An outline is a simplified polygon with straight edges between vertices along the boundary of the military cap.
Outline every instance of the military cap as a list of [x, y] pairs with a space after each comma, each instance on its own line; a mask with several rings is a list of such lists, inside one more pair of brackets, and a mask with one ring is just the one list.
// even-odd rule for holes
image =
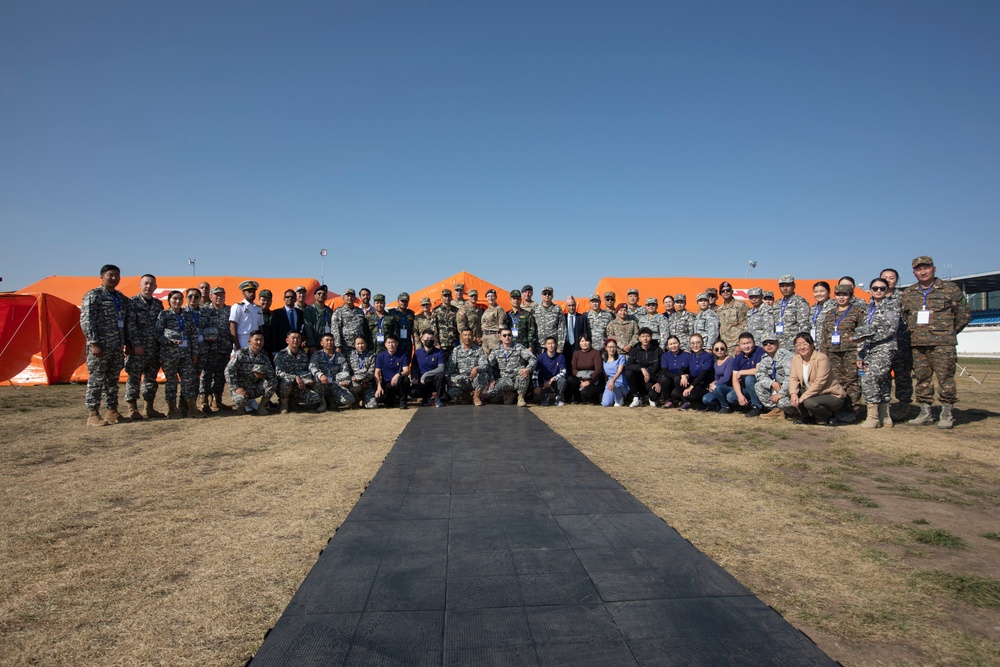
[[765, 298], [769, 298], [773, 299], [774, 295], [773, 291], [767, 290], [766, 290], [762, 292], [762, 297]]
[[424, 297], [420, 299], [420, 305], [429, 305], [431, 304], [431, 300], [427, 297]]
[[592, 302], [596, 301], [599, 302], [601, 300], [599, 295], [595, 293], [591, 295], [589, 300]]
[[327, 284], [323, 284], [318, 286], [318, 287], [314, 289], [314, 294], [319, 291], [329, 292]]
[[511, 298], [521, 298], [521, 291], [515, 289], [510, 291], [509, 296]]
[[706, 294], [710, 295], [714, 295], [716, 296], [718, 295], [718, 291], [715, 287], [710, 287], [706, 289]]
[[616, 307], [616, 311], [621, 311], [619, 310], [626, 309], [627, 311], [628, 306], [627, 304], [623, 302], [624, 303], [619, 303]]
[[749, 289], [747, 293], [749, 297], [758, 296], [762, 297], [763, 295], [762, 289], [758, 287], [754, 287]]
[[341, 295], [345, 297], [350, 296], [352, 297], [356, 295], [355, 291], [353, 288], [349, 288], [343, 292]]
[[794, 284], [795, 280], [794, 276], [790, 274], [785, 274], [780, 277], [778, 281], [779, 285], [784, 284]]
[[627, 293], [629, 295], [635, 294], [638, 297], [639, 293], [638, 289], [634, 288], [630, 288]]
[[533, 287], [529, 284], [525, 284], [521, 289], [522, 292], [527, 291], [529, 291], [534, 292]]
[[542, 294], [548, 293], [550, 294], [554, 294], [554, 288], [550, 286], [546, 286], [542, 288]]
[[495, 295], [496, 297], [497, 293], [496, 290], [492, 288], [491, 288], [486, 291], [486, 295], [488, 295], [491, 293]]
[[409, 301], [410, 297], [410, 295], [406, 292], [400, 292], [397, 298], [397, 300], [401, 301], [404, 300]]
[[478, 296], [478, 290], [474, 289], [472, 289], [468, 291], [468, 295], [473, 296]]
[[454, 289], [464, 291], [465, 287], [464, 283], [455, 283], [453, 286]]
[[213, 288], [210, 293], [213, 294], [223, 294], [223, 296], [226, 292], [225, 289], [220, 286], [216, 286], [218, 287]]
[[606, 291], [604, 294], [604, 298], [616, 298], [616, 296], [615, 292], [611, 291]]
[[295, 288], [295, 292], [307, 292], [307, 290], [305, 286], [304, 285], [300, 285]]
[[778, 343], [779, 339], [777, 335], [772, 331], [770, 331], [763, 335], [762, 344], [766, 344], [770, 342], [776, 344]]
[[703, 292], [704, 293], [699, 293], [696, 298], [696, 301], [700, 301], [704, 300], [707, 301], [709, 300], [709, 296], [707, 293]]
[[450, 297], [452, 296], [452, 292], [449, 288], [445, 288], [441, 290], [441, 295]]
[[853, 295], [853, 289], [850, 285], [846, 284], [837, 284], [834, 289], [834, 295]]
[[373, 296], [373, 301], [378, 302], [378, 301], [385, 302], [386, 299], [384, 294], [378, 293]]
[[733, 289], [731, 284], [727, 281], [723, 281], [719, 286], [719, 290], [720, 292], [724, 289], [728, 288], [729, 289]]
[[266, 370], [264, 364], [255, 364], [252, 368], [252, 373], [262, 374], [266, 374]]
[[916, 268], [918, 266], [922, 264], [933, 266], [933, 259], [929, 256], [920, 256], [912, 259], [912, 268]]
[[686, 303], [686, 295], [681, 293], [674, 295], [674, 301], [677, 302], [677, 301]]
[[259, 286], [258, 282], [251, 280], [247, 280], [240, 283], [239, 288], [242, 291], [256, 291]]
[[658, 300], [654, 297], [648, 297], [645, 302], [646, 305], [658, 305]]
[[262, 298], [273, 298], [273, 295], [271, 290], [267, 289], [264, 289], [259, 292], [259, 296]]

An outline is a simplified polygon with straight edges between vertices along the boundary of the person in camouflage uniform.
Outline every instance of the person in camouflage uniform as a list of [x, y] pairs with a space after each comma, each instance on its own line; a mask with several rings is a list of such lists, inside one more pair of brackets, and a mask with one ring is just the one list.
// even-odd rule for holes
[[321, 348], [312, 354], [309, 364], [309, 369], [316, 381], [313, 388], [319, 395], [319, 404], [316, 412], [325, 412], [328, 406], [332, 408], [338, 406], [347, 407], [354, 403], [355, 399], [353, 395], [343, 384], [349, 384], [350, 373], [346, 358], [336, 351], [334, 340], [332, 333], [324, 333], [320, 340]]
[[319, 349], [321, 337], [326, 333], [332, 333], [333, 321], [333, 310], [325, 304], [328, 294], [328, 286], [324, 284], [317, 287], [314, 291], [314, 302], [305, 308], [303, 316], [305, 324], [303, 329], [304, 344], [307, 354]]
[[666, 340], [669, 336], [669, 329], [668, 320], [657, 312], [658, 302], [655, 297], [648, 297], [645, 301], [645, 306], [642, 310], [637, 319], [637, 324], [640, 330], [647, 327], [652, 333], [652, 340], [658, 347], [661, 341], [665, 344]]
[[630, 288], [627, 293], [626, 299], [627, 309], [627, 313], [626, 317], [636, 322], [638, 326], [640, 317], [645, 313], [645, 308], [639, 305], [639, 299], [640, 295], [638, 289], [634, 288]]
[[554, 337], [560, 346], [566, 339], [566, 318], [561, 307], [553, 302], [554, 291], [552, 287], [546, 285], [542, 290], [542, 302], [536, 306], [533, 315], [537, 328], [537, 334], [540, 341], [544, 341], [549, 336]]
[[880, 276], [889, 286], [889, 291], [886, 298], [888, 305], [900, 315], [899, 324], [897, 328], [896, 351], [893, 356], [891, 380], [895, 385], [895, 397], [900, 406], [900, 418], [906, 418], [913, 396], [912, 362], [911, 338], [907, 322], [901, 315], [902, 306], [901, 302], [902, 290], [896, 288], [899, 278], [899, 274], [895, 269], [887, 268], [882, 271]]
[[[197, 364], [202, 345], [198, 328], [195, 323], [192, 311], [183, 309], [184, 296], [180, 291], [174, 290], [169, 295], [168, 300], [169, 308], [159, 314], [156, 325], [157, 337], [160, 344], [161, 364], [165, 377], [165, 394], [168, 405], [168, 418], [177, 418], [181, 416], [178, 406], [177, 395], [178, 377], [180, 378], [181, 398], [186, 404], [186, 412], [188, 417], [205, 417], [204, 413], [199, 410], [196, 404], [196, 399], [198, 391]], [[200, 302], [200, 291], [192, 288], [191, 292], [198, 295], [194, 303]]]
[[869, 288], [872, 294], [872, 299], [866, 310], [866, 316], [861, 326], [855, 328], [854, 337], [859, 341], [858, 352], [858, 366], [864, 373], [861, 379], [861, 391], [868, 408], [866, 421], [861, 426], [865, 428], [892, 427], [893, 423], [888, 410], [890, 395], [890, 376], [892, 360], [896, 346], [896, 333], [900, 315], [885, 297], [888, 290], [888, 282], [879, 278], [871, 281]]
[[472, 331], [473, 341], [476, 345], [481, 346], [483, 339], [482, 324], [481, 324], [483, 312], [478, 306], [478, 291], [474, 289], [468, 292], [469, 298], [464, 307], [460, 308], [456, 320], [456, 324], [460, 333], [463, 329], [467, 328]]
[[[203, 378], [205, 370], [205, 362], [208, 355], [207, 350], [208, 346], [205, 339], [205, 329], [211, 322], [211, 313], [205, 316], [202, 301], [202, 295], [200, 290], [195, 288], [189, 288], [184, 292], [188, 303], [184, 308], [186, 315], [194, 322], [197, 340], [200, 351], [199, 355], [193, 361], [196, 387], [199, 391], [195, 401], [206, 415], [210, 413], [203, 400], [203, 392], [201, 388], [206, 382]], [[183, 400], [177, 405], [181, 416], [187, 416], [187, 403]], [[209, 292], [211, 298], [211, 288]]]
[[600, 296], [596, 294], [592, 294], [589, 300], [591, 306], [586, 315], [590, 326], [592, 337], [592, 348], [598, 350], [603, 350], [607, 326], [615, 317], [614, 313], [610, 310], [602, 309]]
[[414, 337], [419, 337], [416, 327], [415, 318], [415, 313], [407, 307], [410, 299], [409, 293], [405, 292], [399, 292], [397, 299], [398, 306], [389, 311], [394, 317], [398, 323], [399, 349], [407, 358], [411, 359], [413, 352], [413, 343]]
[[779, 278], [779, 289], [782, 294], [782, 298], [774, 303], [772, 312], [775, 320], [775, 333], [778, 334], [781, 346], [785, 349], [794, 352], [794, 338], [800, 333], [809, 332], [811, 327], [810, 310], [809, 306], [805, 299], [795, 293], [795, 283], [794, 276], [786, 274]]
[[810, 309], [811, 334], [817, 342], [821, 336], [825, 320], [830, 311], [836, 309], [837, 302], [831, 298], [832, 294], [829, 284], [825, 281], [819, 281], [813, 285], [813, 292], [816, 302]]
[[851, 403], [843, 408], [845, 412], [853, 406], [856, 415], [861, 403], [861, 391], [857, 370], [858, 344], [854, 337], [854, 330], [865, 321], [865, 312], [853, 305], [853, 289], [848, 285], [836, 285], [835, 293], [836, 308], [825, 318], [820, 338], [815, 346], [829, 357], [833, 375], [846, 392]]
[[694, 333], [695, 315], [686, 309], [686, 294], [677, 294], [674, 296], [675, 312], [670, 318], [670, 335], [675, 336], [680, 340], [682, 350], [690, 351], [690, 336]]
[[361, 335], [370, 346], [371, 335], [364, 311], [355, 305], [355, 291], [350, 287], [343, 294], [344, 304], [334, 312], [332, 320], [332, 331], [338, 351], [345, 355], [354, 349], [354, 340]]
[[204, 357], [200, 388], [202, 410], [209, 415], [211, 406], [218, 411], [231, 411], [231, 407], [224, 404], [222, 399], [225, 382], [225, 369], [232, 351], [233, 346], [228, 324], [231, 309], [225, 302], [226, 291], [221, 287], [211, 289], [212, 304], [201, 308], [201, 317], [206, 320], [203, 332], [205, 343], [202, 353]]
[[482, 345], [484, 352], [487, 356], [500, 345], [499, 333], [502, 328], [510, 326], [509, 316], [496, 302], [497, 293], [493, 288], [485, 292], [488, 305], [481, 317], [482, 335]]
[[868, 307], [868, 303], [863, 299], [853, 294], [853, 293], [856, 288], [856, 282], [852, 276], [843, 276], [838, 281], [838, 285], [849, 285], [852, 291], [852, 294], [851, 304], [863, 311]]
[[[120, 280], [120, 269], [113, 265], [105, 265], [100, 270], [101, 286], [87, 292], [82, 301], [80, 320], [81, 328], [88, 342], [87, 366], [89, 376], [85, 400], [88, 411], [87, 425], [97, 426], [118, 423], [120, 416], [118, 412], [118, 387], [119, 377], [125, 363], [124, 354], [126, 344], [131, 345], [132, 353], [138, 355], [146, 354], [141, 342], [136, 336], [135, 319], [130, 300], [116, 288]], [[99, 414], [102, 398], [105, 405], [105, 418], [101, 418]]]
[[247, 347], [241, 348], [235, 352], [226, 366], [225, 374], [235, 409], [242, 412], [249, 413], [255, 410], [257, 415], [268, 415], [267, 405], [276, 388], [276, 376], [269, 356], [264, 350], [264, 335], [258, 330], [250, 333]]
[[511, 290], [510, 297], [512, 308], [507, 314], [513, 336], [516, 343], [524, 347], [533, 354], [537, 355], [540, 345], [537, 324], [532, 313], [523, 309], [521, 305], [521, 292], [517, 290]]
[[746, 330], [752, 334], [755, 340], [762, 340], [765, 336], [773, 334], [774, 330], [774, 323], [771, 314], [771, 309], [763, 304], [763, 293], [760, 287], [749, 288], [747, 293], [750, 301], [750, 307], [747, 313], [746, 320]]
[[[138, 421], [144, 418], [163, 418], [164, 414], [156, 411], [153, 406], [157, 389], [157, 376], [160, 365], [159, 345], [156, 335], [156, 322], [159, 315], [163, 310], [163, 303], [153, 295], [157, 287], [155, 275], [147, 274], [141, 277], [139, 284], [139, 294], [131, 299], [131, 309], [134, 315], [135, 328], [134, 337], [144, 352], [138, 356], [130, 345], [125, 350], [133, 350], [125, 358], [125, 369], [128, 375], [125, 394], [127, 409], [125, 417], [133, 421]], [[140, 389], [144, 404], [144, 410], [141, 414], [137, 405]]]
[[415, 336], [418, 341], [425, 331], [430, 330], [436, 335], [436, 320], [431, 308], [431, 300], [427, 297], [423, 297], [420, 301], [421, 311], [415, 315]]
[[353, 351], [347, 355], [347, 360], [350, 377], [349, 389], [360, 406], [371, 409], [377, 407], [377, 401], [375, 395], [376, 383], [374, 378], [375, 356], [368, 348], [365, 336], [360, 335], [355, 338]]
[[749, 308], [745, 302], [735, 298], [733, 286], [727, 281], [723, 281], [719, 288], [723, 301], [715, 310], [719, 320], [720, 328], [719, 336], [726, 344], [734, 356], [739, 348], [739, 336], [747, 329], [746, 319]]
[[459, 311], [457, 307], [451, 305], [452, 291], [446, 288], [442, 292], [442, 303], [432, 311], [435, 331], [438, 343], [446, 358], [450, 357], [451, 352], [458, 341], [457, 316]]
[[500, 334], [501, 344], [489, 354], [488, 360], [493, 370], [494, 379], [483, 393], [484, 397], [491, 399], [501, 397], [506, 405], [512, 404], [516, 395], [518, 407], [526, 406], [526, 397], [531, 388], [531, 377], [537, 362], [537, 357], [527, 349], [513, 340], [512, 330], [508, 327], [503, 327]]
[[764, 305], [769, 308], [773, 308], [774, 304], [774, 293], [769, 290], [764, 290], [762, 293]]
[[449, 384], [448, 392], [451, 397], [462, 402], [467, 402], [470, 394], [474, 405], [478, 406], [482, 405], [482, 392], [486, 387], [490, 379], [489, 366], [486, 356], [482, 349], [474, 344], [472, 329], [464, 328], [460, 334], [460, 345], [454, 349], [451, 356], [446, 363], [446, 373]]
[[278, 390], [281, 414], [288, 414], [292, 402], [299, 402], [309, 406], [320, 406], [320, 395], [315, 389], [315, 379], [309, 368], [309, 355], [302, 347], [302, 335], [295, 331], [290, 331], [286, 336], [287, 347], [279, 352], [275, 358], [275, 373], [278, 379]]
[[533, 315], [538, 304], [532, 300], [533, 294], [533, 287], [529, 284], [525, 284], [520, 291], [522, 301], [521, 304], [521, 309]]
[[626, 303], [622, 303], [617, 306], [615, 319], [608, 323], [605, 329], [605, 340], [608, 338], [615, 338], [618, 344], [619, 349], [626, 354], [638, 343], [638, 336], [639, 328], [635, 320], [628, 317], [628, 308]]
[[769, 412], [762, 414], [761, 418], [782, 419], [797, 412], [791, 403], [789, 392], [789, 381], [793, 356], [791, 352], [780, 347], [777, 335], [772, 332], [765, 335], [762, 345], [765, 352], [757, 368], [755, 390], [762, 404]]
[[465, 287], [464, 283], [454, 283], [453, 285], [454, 297], [451, 305], [452, 305], [460, 311], [468, 306], [468, 301], [465, 295]]
[[904, 289], [901, 299], [901, 311], [910, 332], [917, 400], [920, 405], [920, 414], [908, 423], [912, 425], [920, 425], [934, 423], [930, 410], [934, 395], [932, 378], [937, 377], [941, 411], [938, 423], [938, 428], [949, 429], [953, 427], [953, 406], [957, 401], [957, 389], [954, 378], [957, 357], [956, 352], [957, 336], [971, 321], [971, 313], [962, 290], [955, 283], [943, 281], [937, 277], [933, 261], [930, 256], [919, 256], [912, 261], [913, 273], [918, 282]]
[[695, 317], [693, 332], [701, 334], [706, 347], [712, 347], [719, 340], [720, 332], [720, 322], [718, 314], [710, 308], [711, 300], [707, 293], [701, 293], [697, 295], [697, 302], [699, 310]]
[[368, 327], [374, 340], [374, 354], [376, 355], [386, 349], [385, 342], [390, 335], [399, 340], [400, 328], [398, 317], [385, 309], [386, 296], [378, 292], [373, 298], [374, 309], [367, 317]]

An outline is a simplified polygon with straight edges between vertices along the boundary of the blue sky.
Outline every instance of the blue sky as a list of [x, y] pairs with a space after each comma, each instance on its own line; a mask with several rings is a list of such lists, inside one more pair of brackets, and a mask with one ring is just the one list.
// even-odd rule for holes
[[942, 273], [963, 274], [997, 269], [1000, 212], [1000, 2], [254, 2], [135, 2], [7, 0], [0, 5], [0, 290], [14, 290], [48, 275], [93, 275], [104, 262], [118, 263], [126, 274], [185, 275], [193, 256], [202, 275], [321, 276], [320, 247], [329, 249], [324, 275], [334, 291], [362, 284], [393, 295], [465, 269], [507, 288], [551, 283], [561, 295], [588, 293], [602, 276], [743, 276], [753, 258], [758, 276], [857, 277], [862, 283], [890, 264], [907, 276], [910, 258], [930, 252]]

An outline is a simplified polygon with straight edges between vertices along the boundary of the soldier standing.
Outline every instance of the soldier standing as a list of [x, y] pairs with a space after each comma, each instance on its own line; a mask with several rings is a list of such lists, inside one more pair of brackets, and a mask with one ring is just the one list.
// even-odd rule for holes
[[485, 295], [488, 305], [481, 318], [483, 341], [482, 347], [487, 357], [500, 343], [499, 333], [501, 329], [510, 326], [509, 318], [506, 312], [497, 303], [497, 290], [490, 288]]
[[861, 391], [857, 372], [858, 346], [854, 336], [855, 329], [864, 322], [864, 312], [853, 304], [853, 290], [849, 285], [841, 284], [836, 286], [834, 291], [837, 307], [829, 313], [823, 324], [820, 340], [816, 341], [817, 349], [828, 355], [833, 375], [847, 393], [850, 403], [843, 408], [845, 412], [853, 408], [855, 417], [861, 406]]
[[677, 294], [674, 296], [675, 312], [670, 318], [670, 335], [675, 336], [679, 339], [682, 349], [686, 351], [690, 351], [690, 337], [694, 332], [695, 315], [686, 309], [686, 294]]
[[537, 355], [540, 348], [537, 325], [532, 312], [522, 309], [521, 293], [517, 290], [511, 290], [510, 295], [512, 309], [507, 313], [514, 341], [529, 350], [533, 355]]
[[442, 303], [433, 311], [434, 319], [434, 326], [438, 343], [445, 355], [446, 359], [448, 359], [458, 340], [457, 317], [459, 309], [451, 304], [452, 294], [450, 289], [444, 288], [441, 293]]
[[733, 286], [727, 281], [723, 281], [720, 285], [719, 289], [723, 302], [714, 310], [718, 316], [720, 325], [720, 337], [727, 345], [734, 356], [738, 347], [740, 334], [746, 331], [746, 319], [749, 308], [746, 303], [735, 298]]
[[389, 336], [396, 338], [398, 348], [399, 332], [399, 321], [397, 316], [385, 310], [385, 303], [386, 299], [384, 294], [378, 293], [373, 296], [374, 309], [372, 313], [367, 316], [368, 327], [374, 340], [374, 354], [377, 355], [387, 349], [385, 343]]
[[512, 330], [504, 326], [500, 333], [501, 344], [490, 353], [488, 360], [493, 369], [493, 374], [495, 378], [484, 392], [484, 396], [488, 398], [502, 396], [506, 405], [513, 404], [516, 396], [518, 406], [523, 407], [527, 405], [525, 398], [530, 390], [531, 375], [537, 363], [537, 357], [521, 345], [515, 342]]
[[645, 302], [645, 306], [637, 319], [637, 323], [640, 329], [645, 328], [650, 329], [652, 336], [652, 342], [659, 346], [661, 341], [665, 342], [669, 335], [667, 320], [657, 312], [658, 302], [655, 297], [648, 297]]
[[247, 346], [249, 342], [249, 334], [254, 331], [259, 331], [263, 323], [263, 314], [261, 308], [254, 302], [259, 284], [251, 279], [240, 283], [239, 287], [244, 297], [241, 302], [233, 306], [230, 310], [229, 322], [230, 336], [236, 349], [241, 349]]
[[465, 285], [462, 283], [454, 283], [453, 287], [454, 293], [454, 298], [452, 304], [454, 306], [460, 311], [468, 305], [468, 302], [465, 296]]
[[[264, 351], [264, 335], [259, 331], [253, 331], [247, 337], [247, 346], [239, 349], [235, 352], [226, 367], [225, 376], [230, 389], [234, 407], [247, 413], [255, 410], [257, 415], [265, 417], [268, 413], [267, 405], [275, 390], [276, 376], [269, 356]], [[259, 404], [256, 399], [260, 399]]]
[[[146, 352], [136, 336], [135, 323], [130, 300], [116, 289], [121, 277], [118, 266], [107, 264], [100, 269], [101, 286], [86, 293], [81, 304], [81, 328], [88, 341], [87, 365], [89, 376], [85, 400], [88, 411], [87, 425], [96, 426], [118, 423], [118, 384], [120, 374], [124, 367], [124, 354], [126, 342], [132, 346], [131, 352], [139, 357]], [[101, 418], [99, 412], [103, 398], [105, 408], [105, 418]]]
[[265, 337], [265, 351], [272, 359], [277, 350], [268, 349], [271, 347], [269, 343], [271, 337], [273, 312], [270, 307], [273, 301], [273, 296], [272, 291], [268, 289], [260, 290], [259, 297], [259, 305], [261, 309], [263, 323], [260, 328]]
[[415, 335], [415, 314], [408, 306], [410, 295], [406, 292], [400, 292], [397, 298], [398, 306], [390, 311], [388, 311], [396, 317], [398, 323], [399, 345], [399, 351], [409, 359], [412, 359], [413, 347], [412, 341]]
[[[205, 329], [206, 337], [203, 383], [200, 389], [203, 395], [203, 410], [211, 405], [217, 411], [231, 411], [232, 407], [224, 404], [223, 397], [225, 382], [225, 368], [232, 352], [233, 344], [228, 325], [231, 312], [231, 307], [225, 303], [226, 293], [223, 287], [216, 287], [211, 290], [212, 301], [211, 306], [201, 308], [210, 323]], [[263, 315], [261, 310], [261, 320]]]
[[746, 330], [753, 335], [755, 340], [763, 340], [765, 336], [773, 335], [774, 329], [774, 323], [772, 318], [770, 309], [763, 304], [763, 292], [761, 288], [757, 287], [753, 287], [748, 290], [748, 297], [750, 301], [750, 307], [747, 313], [746, 320]]
[[[592, 294], [589, 300], [591, 307], [586, 314], [589, 323], [592, 336], [592, 348], [598, 350], [603, 350], [607, 326], [614, 318], [614, 313], [609, 310], [602, 309], [600, 296], [596, 294]], [[613, 293], [608, 292], [611, 296], [613, 302]]]
[[[142, 349], [142, 354], [135, 354], [134, 347], [125, 359], [125, 369], [128, 375], [125, 394], [127, 412], [124, 416], [133, 421], [138, 421], [144, 417], [151, 418], [163, 418], [164, 414], [156, 411], [153, 406], [157, 388], [157, 374], [160, 367], [159, 347], [156, 335], [156, 321], [163, 308], [162, 302], [153, 296], [157, 287], [156, 278], [150, 274], [146, 274], [141, 277], [139, 284], [139, 294], [131, 299], [131, 309], [134, 314], [135, 328], [135, 337]], [[144, 404], [144, 412], [140, 413], [137, 405], [140, 389]]]
[[616, 317], [607, 325], [605, 330], [606, 338], [614, 338], [625, 355], [638, 343], [638, 337], [639, 329], [635, 319], [630, 319], [627, 312], [628, 308], [626, 303], [622, 303], [617, 306], [616, 313]]
[[957, 336], [971, 320], [971, 313], [962, 290], [955, 283], [943, 281], [936, 277], [936, 269], [930, 256], [919, 256], [912, 261], [913, 273], [918, 282], [904, 289], [901, 300], [902, 312], [910, 332], [917, 399], [920, 406], [920, 414], [908, 423], [914, 426], [934, 423], [930, 410], [934, 395], [932, 377], [937, 376], [939, 398], [942, 406], [938, 424], [938, 428], [947, 429], [953, 428], [953, 406], [957, 401], [957, 389], [954, 378], [957, 357], [956, 352]]
[[887, 282], [889, 289], [886, 297], [887, 305], [900, 314], [896, 338], [896, 348], [892, 362], [891, 382], [894, 382], [896, 400], [900, 404], [899, 415], [901, 419], [906, 419], [913, 396], [912, 365], [912, 356], [910, 332], [906, 321], [901, 314], [901, 302], [902, 290], [896, 289], [899, 278], [898, 272], [894, 269], [888, 268], [881, 271], [880, 278]]
[[431, 310], [431, 301], [429, 297], [423, 297], [420, 301], [421, 312], [416, 314], [414, 323], [416, 340], [420, 340], [424, 333], [429, 330], [436, 335], [435, 317]]
[[628, 290], [626, 298], [627, 308], [627, 318], [632, 320], [639, 324], [639, 320], [645, 312], [645, 309], [639, 305], [639, 291], [635, 287]]
[[891, 380], [890, 376], [892, 360], [896, 346], [896, 336], [899, 320], [898, 310], [888, 302], [885, 296], [888, 290], [888, 282], [880, 278], [876, 278], [868, 285], [872, 295], [871, 302], [866, 310], [866, 318], [863, 324], [855, 330], [855, 338], [860, 341], [858, 348], [858, 367], [864, 371], [861, 381], [861, 388], [868, 410], [866, 421], [862, 424], [863, 428], [893, 427], [893, 423], [888, 410], [890, 396]]
[[460, 309], [456, 319], [456, 323], [460, 334], [463, 329], [468, 328], [472, 331], [473, 341], [477, 346], [481, 346], [483, 337], [481, 320], [483, 312], [478, 306], [478, 291], [474, 289], [468, 292], [469, 299], [464, 307]]
[[537, 305], [533, 314], [536, 323], [539, 340], [543, 341], [551, 336], [555, 338], [559, 352], [562, 353], [562, 345], [566, 339], [566, 317], [560, 306], [553, 301], [554, 291], [550, 285], [542, 288], [542, 303]]
[[[181, 398], [186, 405], [186, 416], [199, 418], [206, 416], [197, 408], [196, 399], [198, 388], [198, 379], [196, 369], [202, 344], [199, 338], [199, 331], [190, 310], [183, 309], [184, 295], [177, 289], [169, 294], [168, 301], [170, 308], [160, 313], [156, 325], [161, 354], [161, 362], [165, 377], [165, 394], [168, 405], [168, 418], [178, 418], [182, 416], [178, 409], [177, 394], [178, 377], [180, 380]], [[200, 302], [200, 291], [193, 289], [188, 292], [195, 295], [194, 302]]]
[[332, 322], [332, 331], [337, 349], [342, 354], [348, 355], [355, 347], [354, 341], [359, 335], [368, 343], [371, 337], [365, 314], [362, 309], [355, 305], [355, 292], [353, 288], [349, 288], [343, 292], [344, 304], [333, 313]]
[[482, 391], [487, 385], [490, 378], [488, 362], [483, 350], [474, 343], [472, 329], [464, 328], [460, 334], [460, 345], [454, 348], [451, 356], [446, 363], [446, 373], [450, 386], [448, 390], [453, 399], [457, 399], [461, 403], [467, 403], [470, 395], [475, 406], [482, 406]]
[[317, 350], [320, 346], [320, 339], [326, 333], [332, 333], [333, 310], [325, 303], [329, 289], [325, 284], [317, 287], [314, 291], [314, 303], [306, 308], [304, 314], [304, 322], [305, 346], [308, 352]]
[[309, 369], [309, 357], [306, 351], [301, 347], [302, 339], [301, 333], [294, 331], [289, 331], [286, 338], [287, 347], [279, 352], [275, 358], [275, 373], [278, 379], [278, 389], [281, 414], [287, 414], [290, 409], [290, 404], [297, 401], [309, 406], [320, 406], [320, 395], [314, 389], [315, 379]]
[[[199, 350], [198, 355], [192, 358], [194, 376], [197, 396], [196, 401], [202, 412], [207, 415], [211, 412], [204, 398], [204, 388], [209, 384], [209, 380], [204, 377], [206, 361], [209, 354], [205, 333], [206, 327], [210, 328], [212, 320], [212, 313], [202, 308], [202, 296], [200, 290], [193, 288], [186, 289], [187, 305], [184, 310], [186, 317], [193, 321]], [[187, 403], [183, 399], [178, 406], [181, 417], [187, 415]]]
[[[537, 303], [532, 300], [533, 294], [533, 287], [529, 284], [525, 284], [520, 291], [522, 301], [521, 304], [521, 309], [528, 313], [534, 314]], [[515, 339], [517, 337], [515, 333]]]
[[336, 350], [332, 333], [324, 333], [320, 339], [321, 349], [313, 353], [310, 361], [309, 368], [316, 380], [314, 388], [320, 395], [320, 401], [317, 409], [318, 413], [326, 412], [328, 405], [331, 409], [336, 406], [349, 407], [355, 400], [353, 395], [346, 387], [350, 379], [349, 368], [345, 357]]
[[701, 334], [705, 345], [710, 348], [719, 340], [720, 332], [720, 322], [718, 314], [710, 308], [712, 298], [706, 293], [699, 293], [697, 296], [697, 302], [699, 310], [695, 318], [693, 332]]
[[795, 283], [794, 276], [786, 274], [779, 278], [779, 289], [783, 297], [774, 304], [775, 333], [778, 334], [781, 346], [786, 349], [794, 352], [794, 338], [800, 333], [809, 333], [811, 326], [809, 306], [805, 299], [795, 293]]

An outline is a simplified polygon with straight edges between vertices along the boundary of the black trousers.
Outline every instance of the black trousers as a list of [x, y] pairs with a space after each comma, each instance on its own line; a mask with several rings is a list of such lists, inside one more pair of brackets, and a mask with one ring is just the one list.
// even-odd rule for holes
[[410, 378], [400, 376], [398, 383], [395, 387], [391, 386], [388, 382], [383, 382], [383, 395], [377, 398], [377, 401], [387, 406], [392, 406], [404, 402], [409, 395], [410, 391]]
[[566, 400], [578, 400], [584, 403], [598, 404], [603, 394], [604, 385], [600, 383], [592, 383], [586, 387], [581, 387], [582, 382], [581, 378], [574, 376], [567, 376]]
[[653, 390], [653, 386], [657, 383], [658, 379], [656, 376], [651, 374], [649, 381], [645, 380], [641, 371], [626, 371], [626, 380], [633, 396], [648, 398], [651, 402], [655, 402], [659, 400], [661, 393]]
[[429, 399], [433, 393], [437, 393], [438, 397], [443, 400], [445, 391], [446, 377], [444, 373], [440, 373], [429, 378], [429, 382], [425, 384], [418, 379], [414, 379], [411, 384], [410, 395], [423, 400]]

